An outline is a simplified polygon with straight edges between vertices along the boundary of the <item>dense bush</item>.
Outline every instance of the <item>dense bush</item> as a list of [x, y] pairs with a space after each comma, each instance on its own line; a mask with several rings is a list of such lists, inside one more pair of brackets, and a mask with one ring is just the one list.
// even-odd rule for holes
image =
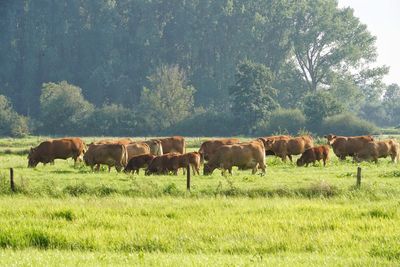
[[67, 83], [65, 80], [59, 83], [47, 83], [43, 84], [42, 91], [40, 98], [41, 120], [41, 126], [39, 130], [41, 133], [52, 134], [59, 134], [63, 135], [80, 133], [80, 128], [85, 124], [86, 117], [90, 115], [94, 108], [93, 105], [84, 99], [81, 88]]
[[344, 113], [342, 114], [336, 115], [325, 119], [322, 125], [323, 133], [321, 130], [320, 134], [333, 133], [339, 135], [359, 135], [372, 134], [376, 134], [380, 131], [375, 125], [365, 120], [359, 118], [351, 114]]
[[322, 122], [325, 118], [339, 113], [343, 111], [343, 108], [339, 102], [333, 97], [329, 93], [322, 91], [317, 92], [308, 94], [305, 98], [303, 104], [303, 110], [307, 120], [307, 126], [311, 131], [318, 131], [322, 128], [320, 127]]
[[172, 135], [176, 134], [188, 136], [230, 136], [238, 134], [238, 126], [232, 116], [222, 113], [218, 113], [213, 111], [210, 111], [198, 114], [197, 114], [165, 130], [164, 134]]
[[306, 123], [306, 119], [304, 115], [300, 110], [296, 109], [280, 109], [271, 113], [269, 122], [259, 128], [257, 132], [258, 135], [268, 135], [276, 133], [287, 133], [295, 135], [301, 130], [305, 128]]
[[131, 136], [135, 134], [134, 132], [135, 122], [135, 118], [132, 110], [125, 108], [120, 105], [113, 104], [109, 105], [105, 105], [101, 108], [95, 109], [87, 119], [86, 123], [83, 127], [86, 135], [92, 135], [115, 136]]
[[16, 113], [13, 108], [9, 100], [4, 96], [0, 94], [0, 136], [4, 136], [23, 137], [29, 134], [28, 118], [27, 118]]

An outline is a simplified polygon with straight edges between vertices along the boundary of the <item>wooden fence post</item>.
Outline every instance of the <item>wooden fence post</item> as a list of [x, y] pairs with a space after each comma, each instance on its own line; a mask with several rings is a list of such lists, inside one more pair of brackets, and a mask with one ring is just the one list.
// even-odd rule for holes
[[356, 186], [359, 187], [361, 186], [361, 176], [362, 178], [361, 173], [361, 167], [358, 167], [357, 170], [357, 175]]
[[14, 176], [14, 172], [13, 168], [10, 168], [10, 183], [11, 191], [14, 192], [15, 192]]
[[187, 180], [187, 191], [191, 192], [190, 191], [191, 183], [190, 168], [190, 164], [188, 164], [187, 167], [187, 174], [186, 172]]

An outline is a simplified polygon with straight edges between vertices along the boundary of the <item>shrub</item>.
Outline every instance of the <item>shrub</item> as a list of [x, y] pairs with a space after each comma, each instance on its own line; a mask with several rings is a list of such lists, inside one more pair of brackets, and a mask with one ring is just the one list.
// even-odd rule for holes
[[308, 94], [304, 99], [303, 108], [304, 113], [307, 119], [308, 128], [311, 130], [316, 131], [320, 130], [322, 121], [327, 117], [332, 115], [337, 114], [343, 111], [343, 108], [339, 102], [328, 93], [324, 91], [319, 91], [317, 92]]
[[378, 134], [379, 130], [374, 124], [367, 121], [359, 118], [354, 115], [346, 113], [341, 114], [337, 115], [325, 119], [322, 125], [322, 129], [325, 129], [319, 134], [334, 133], [340, 135], [351, 135], [353, 136], [358, 135], [373, 134]]
[[258, 130], [258, 135], [266, 135], [276, 133], [282, 133], [282, 132], [295, 135], [300, 131], [305, 128], [306, 123], [306, 119], [304, 115], [300, 110], [296, 109], [280, 109], [271, 113], [270, 119], [268, 123], [266, 123], [264, 127], [262, 125]]
[[165, 130], [163, 134], [167, 135], [171, 135], [178, 134], [188, 136], [230, 136], [234, 135], [238, 133], [237, 125], [235, 125], [233, 116], [227, 115], [223, 113], [211, 111], [207, 111], [199, 114], [194, 115], [183, 121]]
[[23, 137], [29, 134], [28, 118], [22, 116], [15, 112], [9, 100], [4, 96], [0, 94], [0, 135], [5, 136], [19, 137]]
[[115, 104], [111, 104], [109, 105], [105, 105], [101, 108], [97, 109], [92, 113], [88, 117], [86, 121], [86, 127], [85, 134], [92, 135], [115, 136], [128, 136], [133, 135], [133, 129], [135, 125], [135, 117], [132, 110], [123, 107], [123, 106]]
[[42, 127], [41, 132], [52, 134], [76, 134], [87, 116], [93, 111], [93, 105], [84, 99], [81, 88], [67, 83], [65, 80], [59, 83], [44, 83], [42, 89], [40, 100], [41, 119]]

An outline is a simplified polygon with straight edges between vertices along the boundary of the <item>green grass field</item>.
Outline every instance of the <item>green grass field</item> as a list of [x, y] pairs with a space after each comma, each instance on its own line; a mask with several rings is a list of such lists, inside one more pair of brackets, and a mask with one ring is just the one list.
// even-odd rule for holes
[[[383, 158], [378, 164], [361, 163], [363, 178], [361, 188], [355, 187], [357, 165], [349, 161], [339, 162], [334, 156], [327, 167], [318, 166], [300, 168], [291, 163], [284, 163], [273, 157], [267, 158], [267, 172], [265, 176], [251, 175], [251, 171], [234, 171], [232, 176], [223, 177], [218, 170], [211, 176], [193, 176], [191, 193], [186, 192], [186, 177], [181, 173], [177, 176], [158, 176], [128, 175], [112, 170], [110, 174], [104, 169], [99, 173], [92, 173], [88, 167], [80, 165], [74, 168], [72, 160], [56, 160], [55, 165], [40, 165], [34, 169], [27, 169], [26, 151], [42, 139], [37, 137], [22, 139], [0, 139], [0, 266], [74, 266], [78, 265], [99, 266], [121, 265], [164, 266], [276, 266], [400, 266], [400, 168]], [[9, 167], [14, 168], [17, 193], [11, 193], [9, 183]], [[202, 140], [197, 138], [188, 140], [189, 150], [196, 150]]]

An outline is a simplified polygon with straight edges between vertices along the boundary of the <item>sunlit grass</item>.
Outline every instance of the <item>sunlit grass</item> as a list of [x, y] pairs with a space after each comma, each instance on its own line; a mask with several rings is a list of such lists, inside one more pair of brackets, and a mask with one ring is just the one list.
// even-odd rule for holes
[[[26, 155], [21, 153], [0, 154], [0, 265], [56, 266], [99, 265], [191, 266], [195, 265], [210, 266], [220, 265], [231, 266], [277, 265], [290, 266], [362, 266], [394, 266], [400, 264], [400, 183], [399, 166], [391, 163], [386, 159], [381, 159], [379, 164], [361, 163], [363, 177], [361, 188], [355, 187], [357, 165], [348, 160], [340, 163], [334, 156], [326, 168], [319, 164], [312, 167], [296, 167], [294, 163], [282, 163], [278, 158], [268, 157], [266, 176], [252, 175], [250, 171], [239, 171], [235, 168], [233, 175], [225, 177], [218, 170], [211, 176], [192, 176], [192, 192], [186, 192], [186, 176], [182, 174], [165, 176], [128, 175], [112, 170], [110, 174], [105, 168], [100, 173], [93, 173], [88, 167], [81, 165], [74, 167], [72, 160], [56, 160], [55, 165], [40, 165], [34, 169], [28, 169]], [[0, 146], [12, 149], [26, 150], [38, 140], [37, 136], [25, 139], [0, 139]], [[11, 193], [9, 182], [9, 170], [14, 168], [17, 193]], [[188, 141], [188, 150], [195, 150], [198, 139]]]

